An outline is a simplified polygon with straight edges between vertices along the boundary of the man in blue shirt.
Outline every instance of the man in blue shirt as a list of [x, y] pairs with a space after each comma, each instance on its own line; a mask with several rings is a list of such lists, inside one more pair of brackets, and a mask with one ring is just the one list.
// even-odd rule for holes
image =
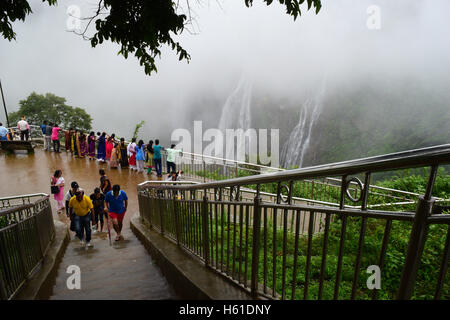
[[0, 141], [7, 141], [7, 138], [8, 130], [4, 127], [2, 123], [0, 121]]
[[117, 234], [115, 241], [123, 240], [124, 239], [121, 233], [123, 224], [122, 223], [127, 209], [128, 203], [128, 198], [126, 194], [123, 190], [120, 190], [120, 185], [115, 184], [111, 191], [107, 192], [105, 199], [106, 206], [110, 216], [113, 223], [113, 227]]
[[159, 139], [157, 139], [155, 140], [155, 144], [153, 147], [154, 153], [153, 157], [155, 165], [155, 169], [158, 177], [162, 177], [161, 158], [161, 150], [163, 149], [161, 145], [159, 145]]
[[45, 135], [46, 126], [47, 124], [47, 120], [46, 122], [44, 119], [43, 124], [40, 125], [41, 130], [43, 135]]
[[46, 122], [44, 119], [43, 124], [40, 125], [40, 128], [42, 132], [42, 134], [44, 141], [44, 151], [46, 148], [46, 141], [45, 136], [46, 130], [47, 120]]

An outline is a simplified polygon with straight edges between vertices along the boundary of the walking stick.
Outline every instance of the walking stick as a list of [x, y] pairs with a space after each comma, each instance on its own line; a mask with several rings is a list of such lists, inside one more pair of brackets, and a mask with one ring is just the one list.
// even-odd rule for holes
[[111, 238], [110, 225], [110, 220], [108, 214], [107, 217], [107, 224], [108, 234], [110, 246], [112, 246]]

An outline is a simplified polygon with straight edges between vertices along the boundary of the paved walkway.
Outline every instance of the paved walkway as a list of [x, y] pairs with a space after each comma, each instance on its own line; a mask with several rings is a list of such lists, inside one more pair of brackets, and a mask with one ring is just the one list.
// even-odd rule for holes
[[[53, 288], [53, 294], [49, 299], [171, 299], [176, 298], [158, 267], [154, 265], [147, 251], [132, 233], [127, 224], [124, 234], [125, 241], [114, 242], [114, 237], [110, 247], [107, 233], [98, 233], [93, 236], [94, 247], [90, 248], [82, 247], [72, 231], [72, 238], [61, 263], [59, 267], [56, 282]], [[66, 283], [70, 274], [65, 272], [70, 265], [76, 265], [80, 267], [81, 273], [81, 290], [69, 290]]]
[[[41, 193], [50, 193], [50, 178], [56, 169], [62, 169], [66, 184], [65, 191], [67, 191], [71, 181], [77, 181], [89, 196], [99, 184], [99, 177], [98, 170], [103, 167], [113, 184], [120, 184], [122, 189], [128, 194], [129, 200], [128, 212], [125, 216], [123, 234], [125, 240], [110, 246], [107, 233], [93, 235], [93, 241], [94, 247], [87, 249], [80, 246], [79, 240], [74, 237], [74, 232], [70, 232], [72, 239], [60, 264], [50, 299], [175, 299], [176, 296], [142, 244], [137, 239], [129, 228], [131, 216], [138, 212], [137, 184], [155, 177], [125, 169], [109, 169], [107, 165], [86, 159], [75, 159], [68, 153], [57, 154], [36, 149], [35, 154], [31, 155], [22, 154], [10, 155], [0, 154], [0, 176], [2, 180], [13, 182], [0, 184], [0, 194], [5, 197], [22, 194]], [[81, 290], [68, 290], [66, 283], [69, 275], [66, 271], [69, 265], [78, 265], [81, 270]], [[55, 219], [68, 223], [68, 219], [63, 215], [58, 216], [55, 211], [56, 203], [51, 196], [51, 202]], [[111, 231], [114, 240], [115, 232]]]

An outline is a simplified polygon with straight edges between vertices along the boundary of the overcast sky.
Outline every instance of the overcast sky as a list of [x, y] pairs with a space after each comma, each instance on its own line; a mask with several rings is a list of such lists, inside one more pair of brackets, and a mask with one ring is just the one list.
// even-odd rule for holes
[[[243, 73], [252, 80], [255, 87], [275, 95], [298, 95], [310, 84], [326, 75], [331, 86], [371, 76], [386, 77], [401, 74], [419, 77], [424, 81], [444, 79], [450, 70], [450, 0], [323, 0], [323, 8], [317, 16], [312, 12], [306, 12], [296, 21], [287, 15], [278, 3], [267, 8], [260, 0], [255, 0], [253, 8], [246, 8], [243, 1], [221, 1], [221, 7], [214, 1], [203, 1], [203, 5], [194, 4], [197, 34], [184, 33], [179, 40], [192, 56], [191, 63], [179, 62], [174, 54], [165, 48], [161, 60], [157, 61], [158, 73], [148, 77], [132, 55], [126, 60], [117, 54], [119, 46], [106, 42], [94, 49], [90, 47], [90, 43], [67, 31], [67, 8], [71, 5], [80, 5], [82, 16], [89, 16], [95, 6], [95, 1], [58, 0], [58, 7], [50, 7], [37, 0], [30, 0], [34, 13], [27, 17], [25, 22], [14, 23], [18, 41], [0, 40], [0, 74], [9, 111], [18, 110], [18, 101], [25, 98], [33, 91], [40, 93], [50, 92], [66, 98], [69, 105], [85, 108], [93, 117], [93, 128], [116, 132], [120, 135], [130, 135], [137, 121], [146, 120], [144, 131], [153, 137], [161, 130], [183, 126], [187, 107], [195, 97], [212, 95], [224, 103]], [[381, 30], [368, 30], [366, 23], [369, 16], [365, 10], [373, 3], [381, 8]], [[2, 107], [0, 119], [5, 120]]]

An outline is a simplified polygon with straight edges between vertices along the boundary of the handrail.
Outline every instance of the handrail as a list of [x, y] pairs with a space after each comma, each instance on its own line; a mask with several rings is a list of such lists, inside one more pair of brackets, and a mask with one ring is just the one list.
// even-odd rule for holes
[[406, 151], [371, 157], [328, 164], [296, 169], [286, 170], [282, 172], [270, 173], [230, 179], [213, 182], [207, 182], [188, 187], [186, 186], [176, 186], [180, 189], [199, 189], [236, 186], [250, 184], [257, 184], [275, 182], [281, 179], [286, 180], [297, 180], [307, 178], [314, 178], [331, 176], [336, 175], [347, 175], [364, 172], [374, 172], [394, 170], [450, 163], [450, 144], [436, 146]]
[[35, 206], [39, 203], [46, 201], [49, 199], [49, 196], [46, 196], [41, 199], [34, 201], [36, 202], [21, 204], [17, 205], [8, 207], [0, 208], [0, 217], [2, 216], [6, 216], [13, 213], [18, 212], [16, 211], [21, 210], [31, 208]]
[[46, 255], [55, 236], [55, 231], [49, 195], [44, 194], [36, 194], [20, 196], [16, 196], [0, 198], [1, 201], [8, 202], [15, 199], [25, 199], [31, 196], [41, 196], [41, 198], [29, 203], [25, 203], [17, 205], [5, 207], [0, 213], [1, 222], [0, 235], [1, 242], [0, 259], [1, 263], [0, 270], [0, 300], [5, 300], [14, 299], [34, 272], [39, 268]]
[[[162, 181], [148, 180], [138, 184], [138, 189], [146, 186], [147, 185], [184, 185], [198, 185], [202, 183], [195, 181]], [[292, 196], [291, 199], [295, 201], [302, 201], [315, 204], [335, 207], [339, 207], [339, 203], [335, 203], [324, 201]], [[416, 201], [403, 201], [399, 202], [388, 203], [376, 204], [369, 204], [367, 208], [372, 208], [389, 206], [402, 205], [414, 204]], [[276, 198], [278, 194], [260, 191], [259, 195]], [[248, 188], [241, 188], [240, 191], [243, 192], [250, 193], [254, 195], [258, 193], [256, 190]], [[359, 206], [345, 205], [345, 208], [359, 208]], [[436, 198], [436, 202], [447, 201], [440, 198]], [[229, 189], [229, 187], [225, 187], [225, 189]], [[395, 191], [399, 190], [391, 189]]]
[[16, 196], [12, 196], [4, 197], [0, 198], [0, 201], [6, 200], [10, 200], [23, 198], [27, 198], [41, 196], [48, 196], [48, 194], [44, 193], [34, 193], [32, 194], [28, 194]]
[[188, 155], [196, 156], [198, 157], [211, 159], [216, 160], [223, 162], [228, 162], [240, 164], [245, 165], [254, 166], [254, 167], [270, 169], [270, 170], [283, 171], [287, 169], [281, 168], [273, 167], [257, 164], [235, 160], [223, 158], [208, 155], [193, 153], [189, 152], [181, 151], [183, 155], [181, 156]]
[[[236, 166], [240, 164], [242, 165], [251, 166], [255, 169], [246, 168], [248, 167], [237, 167], [237, 169], [244, 170], [251, 172], [259, 173], [260, 175], [263, 174], [258, 168], [278, 172], [284, 172], [288, 170], [296, 170], [294, 169], [289, 169], [272, 167], [251, 163], [228, 159], [224, 159], [211, 156], [187, 152], [183, 152], [181, 156], [183, 158], [186, 156], [194, 156], [202, 159], [204, 158], [208, 158], [221, 161], [226, 168], [226, 163], [229, 162], [234, 163]], [[370, 189], [375, 189], [392, 192], [396, 192], [404, 195], [408, 195], [416, 197], [420, 197], [420, 194], [412, 192], [383, 187], [375, 185], [370, 185]], [[340, 180], [332, 177], [325, 177], [323, 178], [331, 181], [335, 181], [340, 183]], [[349, 183], [354, 186], [358, 185], [352, 181]], [[316, 183], [321, 183], [317, 181], [313, 181]], [[271, 172], [265, 172], [266, 174]], [[196, 159], [199, 161], [201, 159]]]
[[143, 182], [138, 184], [138, 187], [142, 187], [146, 185], [147, 184], [199, 184], [199, 182], [193, 181], [184, 181], [186, 180], [180, 181], [165, 181], [151, 180], [147, 180]]
[[[188, 252], [197, 256], [208, 267], [226, 276], [255, 297], [259, 296], [271, 299], [299, 299], [294, 290], [303, 291], [303, 299], [308, 299], [308, 288], [313, 280], [319, 283], [319, 291], [311, 294], [319, 299], [323, 298], [321, 288], [325, 285], [334, 285], [334, 291], [327, 293], [327, 298], [339, 299], [340, 284], [344, 281], [351, 300], [361, 294], [376, 300], [378, 291], [369, 291], [361, 287], [358, 280], [365, 267], [361, 259], [368, 229], [383, 233], [383, 238], [373, 237], [379, 248], [368, 255], [373, 259], [379, 259], [380, 268], [398, 263], [386, 258], [393, 249], [388, 243], [401, 222], [407, 223], [402, 228], [411, 226], [407, 250], [401, 272], [397, 270], [396, 275], [400, 280], [400, 286], [389, 286], [389, 294], [396, 294], [396, 299], [411, 299], [415, 283], [430, 296], [434, 292], [423, 287], [425, 279], [416, 277], [428, 235], [426, 231], [430, 224], [443, 224], [442, 228], [436, 228], [443, 245], [433, 266], [433, 278], [437, 279], [433, 297], [438, 300], [444, 293], [448, 297], [448, 289], [444, 287], [450, 243], [450, 215], [441, 215], [432, 194], [439, 166], [450, 163], [450, 144], [437, 146], [330, 164], [211, 182], [184, 183], [176, 181], [145, 182], [146, 192], [138, 192], [141, 218], [153, 228]], [[411, 200], [394, 197], [384, 199], [383, 203], [376, 203], [378, 198], [370, 198], [370, 194], [381, 196], [380, 192], [370, 193], [370, 177], [375, 172], [396, 170], [417, 167], [431, 167], [425, 194]], [[331, 201], [338, 199], [338, 204], [295, 197], [294, 195], [305, 197], [304, 189], [305, 181], [319, 179], [327, 176], [340, 177], [337, 182], [317, 191], [331, 194]], [[344, 257], [349, 257], [344, 248], [350, 231], [356, 261], [352, 266], [353, 280], [343, 278], [343, 268], [349, 266]], [[336, 270], [330, 273], [331, 279], [325, 278], [327, 256], [333, 256], [336, 261]], [[314, 246], [323, 243], [321, 265], [311, 263], [312, 256], [318, 256]], [[349, 194], [349, 181], [358, 181], [360, 196]], [[298, 268], [302, 268], [305, 278], [298, 284]], [[365, 175], [364, 184], [354, 177]], [[267, 193], [275, 185], [277, 194]], [[320, 242], [313, 243], [315, 234]], [[306, 196], [314, 191], [306, 189]], [[394, 210], [386, 212], [386, 206]], [[340, 189], [337, 195], [334, 186]], [[347, 206], [349, 202], [357, 206]], [[265, 183], [274, 183], [268, 187]]]

